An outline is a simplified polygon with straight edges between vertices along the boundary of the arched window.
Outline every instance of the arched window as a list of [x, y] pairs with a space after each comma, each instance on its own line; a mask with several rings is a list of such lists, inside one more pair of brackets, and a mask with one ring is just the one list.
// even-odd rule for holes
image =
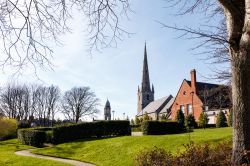
[[147, 100], [149, 100], [149, 95], [147, 93]]

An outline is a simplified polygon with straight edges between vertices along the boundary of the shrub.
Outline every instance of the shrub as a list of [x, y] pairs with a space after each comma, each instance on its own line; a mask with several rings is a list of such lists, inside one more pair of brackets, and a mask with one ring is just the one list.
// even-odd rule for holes
[[184, 127], [185, 117], [184, 118], [184, 113], [180, 110], [178, 110], [176, 116], [175, 121], [176, 119], [176, 122], [180, 124], [183, 128]]
[[135, 124], [138, 125], [140, 124], [140, 120], [136, 115], [135, 120]]
[[185, 126], [189, 129], [196, 127], [197, 125], [194, 117], [193, 114], [189, 114], [185, 119]]
[[0, 119], [0, 140], [4, 140], [12, 138], [15, 138], [16, 137], [17, 125], [17, 121], [15, 119], [1, 118]]
[[161, 121], [166, 121], [167, 120], [167, 116], [164, 114], [162, 114], [161, 119]]
[[208, 115], [204, 112], [202, 112], [199, 117], [199, 119], [198, 126], [204, 128], [206, 128], [207, 125], [209, 120], [208, 117]]
[[147, 122], [143, 122], [142, 128], [143, 134], [148, 135], [154, 135], [171, 134], [183, 132], [183, 128], [182, 127], [179, 123], [171, 121], [168, 122], [164, 121], [145, 121]]
[[118, 136], [131, 135], [131, 129], [129, 123], [129, 121], [97, 121], [95, 122], [89, 122], [78, 124], [63, 126], [55, 127], [51, 130], [53, 130], [53, 143], [57, 144], [72, 141], [78, 139], [88, 138], [95, 137], [103, 137]]
[[146, 150], [141, 153], [140, 154], [136, 156], [135, 160], [135, 164], [133, 165], [144, 166], [168, 166], [173, 165], [173, 158], [172, 154], [164, 149], [155, 147], [151, 150]]
[[143, 121], [147, 121], [151, 119], [150, 118], [147, 112], [146, 111], [143, 117]]
[[227, 127], [227, 123], [225, 114], [223, 113], [225, 112], [220, 111], [217, 117], [216, 122], [216, 127], [220, 128], [221, 127]]
[[231, 165], [231, 152], [232, 150], [230, 141], [225, 143], [222, 143], [214, 147], [207, 144], [205, 145], [198, 145], [190, 144], [185, 146], [184, 145], [185, 149], [182, 153], [181, 151], [178, 156], [173, 156], [172, 154], [165, 150], [160, 148], [156, 148], [156, 147], [151, 150], [147, 150], [140, 153], [135, 159], [135, 165], [142, 166], [160, 165], [163, 166], [214, 166], [218, 166]]
[[18, 140], [23, 144], [29, 145], [37, 147], [42, 147], [44, 142], [46, 141], [46, 135], [45, 131], [41, 131], [33, 129], [19, 129], [18, 132]]

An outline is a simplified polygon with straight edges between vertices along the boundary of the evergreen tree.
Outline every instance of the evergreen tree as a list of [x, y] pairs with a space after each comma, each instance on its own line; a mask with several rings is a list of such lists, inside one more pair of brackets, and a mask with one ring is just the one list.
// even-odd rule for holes
[[205, 128], [208, 123], [209, 119], [208, 120], [208, 115], [204, 112], [203, 111], [200, 115], [198, 124], [199, 126], [200, 127]]
[[185, 118], [183, 112], [180, 110], [178, 110], [176, 116], [175, 121], [176, 119], [177, 124], [178, 122], [183, 128], [184, 126]]
[[233, 125], [233, 113], [230, 109], [229, 114], [227, 120], [227, 122], [228, 126], [232, 127]]
[[149, 117], [147, 112], [146, 111], [143, 117], [143, 121], [149, 121], [150, 119], [150, 117]]
[[196, 122], [194, 117], [193, 114], [189, 114], [185, 119], [185, 125], [188, 129], [193, 128], [196, 126]]
[[161, 119], [161, 121], [166, 121], [167, 119], [166, 115], [164, 114], [162, 114]]
[[216, 127], [220, 128], [221, 127], [226, 127], [227, 125], [227, 120], [225, 114], [221, 111], [220, 111], [217, 117], [216, 122]]

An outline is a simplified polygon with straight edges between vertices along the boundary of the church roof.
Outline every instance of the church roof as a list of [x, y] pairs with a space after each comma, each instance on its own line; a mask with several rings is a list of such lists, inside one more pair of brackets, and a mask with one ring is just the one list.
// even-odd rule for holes
[[157, 112], [157, 113], [161, 112], [164, 108], [171, 107], [171, 106], [173, 102], [172, 103], [173, 96], [171, 95], [167, 96], [166, 96], [157, 100], [153, 101], [146, 106], [142, 111], [137, 114], [137, 116], [140, 116], [146, 112], [149, 114]]
[[165, 113], [170, 113], [168, 111], [171, 107], [175, 99], [174, 97], [169, 100], [169, 101], [163, 108], [160, 112], [160, 114]]

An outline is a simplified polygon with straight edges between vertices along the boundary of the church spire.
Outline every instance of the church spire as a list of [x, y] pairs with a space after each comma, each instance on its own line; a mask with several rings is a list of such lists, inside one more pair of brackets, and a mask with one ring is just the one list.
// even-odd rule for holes
[[147, 54], [146, 43], [145, 41], [144, 55], [143, 68], [142, 83], [141, 90], [144, 91], [151, 91], [150, 89], [150, 85], [149, 74], [148, 67]]

